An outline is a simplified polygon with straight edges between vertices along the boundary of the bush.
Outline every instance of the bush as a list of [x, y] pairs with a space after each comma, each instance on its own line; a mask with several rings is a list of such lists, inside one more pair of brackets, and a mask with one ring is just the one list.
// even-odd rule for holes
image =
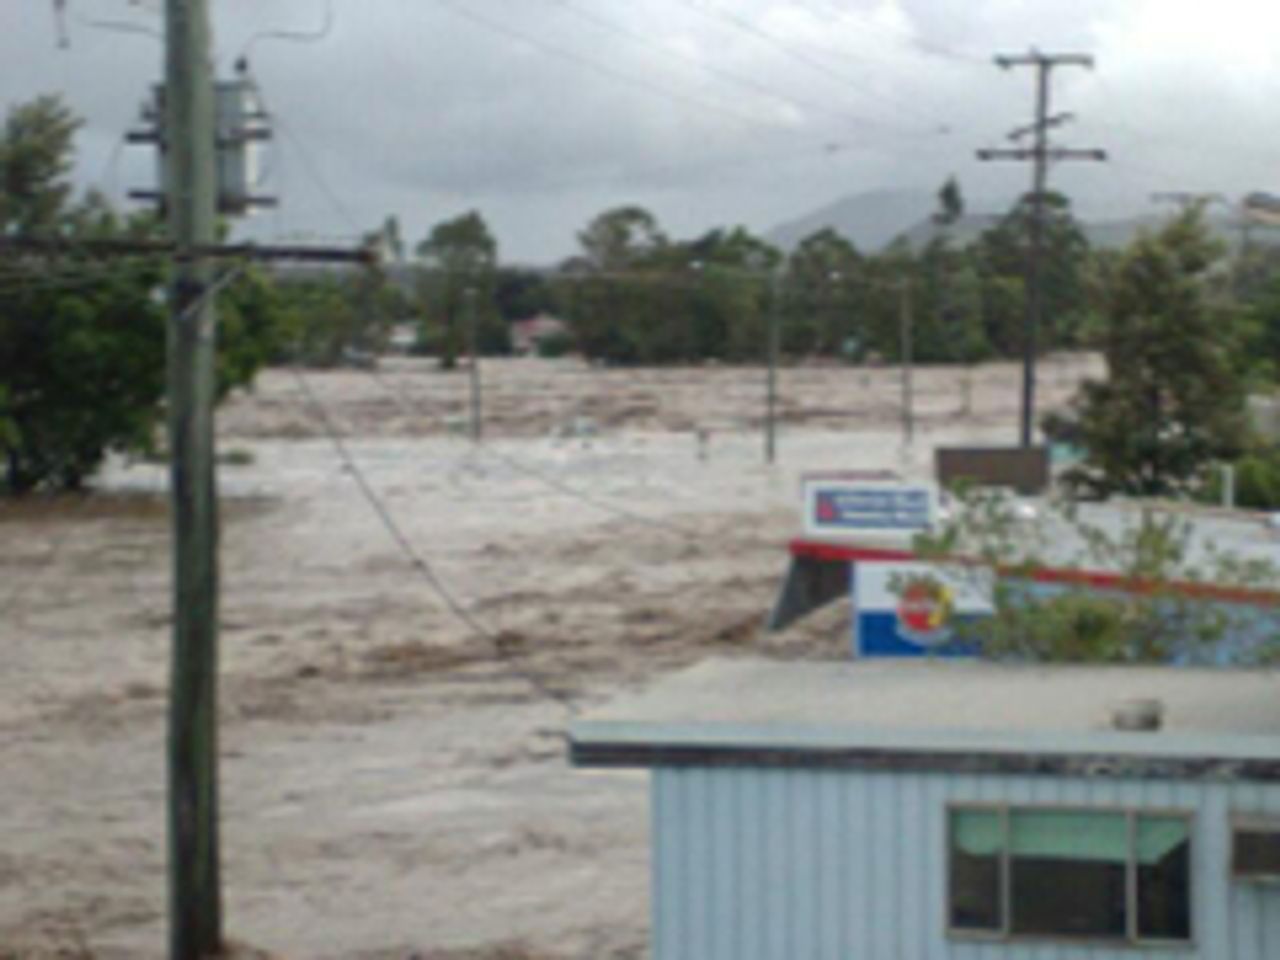
[[573, 350], [575, 345], [573, 337], [567, 332], [551, 333], [539, 341], [537, 345], [537, 356], [547, 359], [557, 359], [566, 356]]
[[[1270, 511], [1280, 510], [1280, 448], [1266, 448], [1252, 452], [1232, 462], [1235, 468], [1236, 504], [1239, 508]], [[1197, 494], [1196, 499], [1203, 503], [1220, 504], [1223, 500], [1223, 474], [1219, 465], [1207, 472], [1204, 482]]]

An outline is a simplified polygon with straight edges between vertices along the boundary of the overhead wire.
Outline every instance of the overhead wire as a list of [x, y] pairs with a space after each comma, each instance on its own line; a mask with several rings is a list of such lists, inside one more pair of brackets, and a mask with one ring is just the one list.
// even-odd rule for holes
[[731, 156], [722, 160], [705, 159], [695, 163], [653, 164], [628, 165], [623, 169], [613, 174], [603, 173], [588, 176], [578, 175], [537, 179], [537, 186], [542, 189], [567, 189], [571, 188], [615, 185], [624, 180], [672, 174], [696, 175], [701, 171], [713, 172], [721, 179], [726, 170], [771, 163], [771, 170], [780, 162], [797, 162], [835, 157], [853, 152], [861, 152], [876, 149], [867, 144], [829, 140], [801, 147], [791, 144], [786, 147], [755, 150], [734, 150]]
[[724, 81], [767, 97], [777, 102], [802, 111], [818, 112], [843, 122], [852, 122], [861, 127], [866, 125], [883, 126], [882, 121], [848, 113], [832, 106], [783, 93], [760, 81], [729, 71], [677, 49], [662, 45], [646, 34], [576, 5], [572, 0], [552, 0], [561, 8], [579, 19], [635, 43], [652, 49], [668, 58], [688, 64]]
[[[954, 63], [976, 66], [989, 67], [991, 58], [965, 52], [935, 41], [929, 41], [917, 36], [905, 35], [877, 21], [863, 11], [855, 9], [851, 6], [838, 6], [828, 0], [823, 0], [819, 4], [830, 16], [841, 19], [855, 19], [862, 25], [898, 42], [908, 49], [920, 55]], [[793, 0], [797, 5], [817, 12], [812, 0], [807, 3]]]
[[[87, 27], [111, 32], [144, 36], [163, 42], [164, 36], [163, 31], [155, 27], [129, 20], [111, 19], [92, 19], [76, 10], [74, 16], [77, 22]], [[131, 6], [139, 6], [135, 2]]]
[[358, 236], [363, 230], [350, 209], [331, 185], [311, 156], [308, 150], [299, 137], [280, 116], [273, 114], [272, 121], [294, 147], [306, 175], [320, 191], [332, 208]]
[[[683, 5], [705, 18], [721, 22], [764, 43], [789, 59], [838, 84], [841, 89], [855, 90], [862, 95], [883, 101], [896, 111], [909, 110], [933, 126], [937, 120], [922, 113], [912, 105], [895, 101], [865, 87], [863, 78], [857, 78], [831, 66], [828, 62], [782, 40], [745, 17], [722, 7], [699, 0], [683, 0]], [[944, 123], [931, 130], [912, 130], [889, 121], [868, 119], [866, 122], [906, 135], [925, 136], [950, 131]]]
[[488, 643], [509, 674], [519, 679], [544, 698], [555, 702], [573, 714], [579, 709], [570, 694], [550, 685], [540, 673], [521, 666], [510, 653], [501, 636], [487, 627], [462, 604], [424, 556], [418, 551], [349, 449], [343, 435], [298, 365], [294, 363], [290, 368], [300, 391], [308, 403], [346, 471], [353, 479], [363, 497], [408, 563], [444, 605], [446, 609], [476, 637]]
[[739, 124], [750, 126], [778, 126], [769, 121], [702, 99], [619, 70], [569, 49], [550, 43], [449, 0], [435, 0], [437, 5], [482, 28], [561, 60], [571, 63], [618, 82], [642, 89], [671, 101], [732, 120]]
[[240, 51], [239, 58], [247, 60], [254, 46], [259, 43], [270, 40], [308, 44], [320, 43], [332, 33], [336, 21], [333, 0], [324, 0], [325, 7], [323, 19], [318, 27], [309, 30], [280, 28], [261, 30], [252, 35]]
[[[472, 453], [479, 452], [503, 463], [512, 469], [539, 481], [565, 495], [577, 499], [613, 516], [685, 537], [697, 537], [695, 533], [679, 525], [659, 518], [651, 517], [609, 502], [568, 484], [486, 444], [473, 442], [470, 449]], [[403, 408], [415, 405], [400, 389], [386, 380], [376, 368], [370, 368], [370, 372], [376, 382], [382, 389], [395, 397]]]

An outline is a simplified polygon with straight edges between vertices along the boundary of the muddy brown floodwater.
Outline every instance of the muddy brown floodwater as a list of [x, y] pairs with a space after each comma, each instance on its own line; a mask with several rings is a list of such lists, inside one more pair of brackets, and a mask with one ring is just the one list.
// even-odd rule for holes
[[[796, 478], [809, 469], [890, 467], [923, 475], [936, 442], [1008, 442], [1016, 436], [1017, 368], [916, 371], [919, 429], [911, 450], [900, 444], [897, 371], [824, 367], [784, 371], [779, 465], [761, 463], [762, 371], [735, 367], [606, 372], [571, 362], [486, 362], [486, 444], [475, 449], [460, 437], [467, 377], [407, 359], [385, 362], [380, 372], [306, 373], [306, 382], [346, 438], [351, 456], [415, 553], [486, 633], [482, 637], [447, 607], [369, 506], [291, 373], [273, 370], [221, 412], [223, 523], [221, 741], [227, 931], [249, 957], [494, 959], [647, 957], [647, 785], [643, 773], [577, 773], [564, 759], [565, 697], [582, 706], [709, 655], [842, 658], [847, 642], [847, 609], [838, 605], [778, 637], [761, 633], [797, 519]], [[0, 652], [0, 958], [160, 958], [165, 946], [164, 719], [169, 640], [168, 533], [162, 467], [115, 463], [90, 496], [0, 504]], [[1045, 364], [1041, 390], [1047, 405], [1060, 405], [1097, 361], [1067, 356]], [[699, 455], [698, 430], [710, 434], [705, 457]]]

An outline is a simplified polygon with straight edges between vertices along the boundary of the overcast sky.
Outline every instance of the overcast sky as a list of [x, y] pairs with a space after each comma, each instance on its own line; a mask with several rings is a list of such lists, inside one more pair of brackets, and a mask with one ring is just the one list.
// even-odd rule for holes
[[[1077, 119], [1055, 135], [1066, 145], [1108, 148], [1113, 162], [1062, 164], [1051, 175], [1085, 215], [1103, 217], [1145, 210], [1152, 190], [1280, 191], [1280, 5], [1268, 0], [617, 0], [332, 0], [330, 18], [325, 0], [212, 0], [219, 70], [246, 49], [278, 126], [265, 190], [280, 195], [282, 206], [236, 228], [257, 237], [348, 237], [396, 212], [414, 243], [436, 222], [474, 208], [494, 227], [504, 259], [547, 263], [573, 251], [575, 233], [595, 212], [625, 202], [647, 205], [670, 233], [683, 238], [717, 225], [743, 224], [761, 231], [847, 194], [880, 188], [929, 189], [954, 172], [970, 198], [1010, 196], [1025, 188], [1029, 174], [1023, 163], [979, 164], [973, 149], [994, 144], [1031, 116], [1033, 72], [997, 70], [990, 54], [1028, 50], [1090, 52], [1097, 70], [1063, 68], [1054, 75], [1054, 109], [1072, 111]], [[161, 45], [155, 37], [93, 25], [105, 20], [159, 30], [161, 0], [67, 0], [69, 48], [59, 49], [53, 0], [0, 0], [0, 88], [8, 106], [43, 92], [61, 92], [85, 120], [77, 179], [117, 195], [154, 182], [147, 148], [119, 146], [160, 66]], [[287, 42], [270, 31], [313, 32], [312, 42]]]

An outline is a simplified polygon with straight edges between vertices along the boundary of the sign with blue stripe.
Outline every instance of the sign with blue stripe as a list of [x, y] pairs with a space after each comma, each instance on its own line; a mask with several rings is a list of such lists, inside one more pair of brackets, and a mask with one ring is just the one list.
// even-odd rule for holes
[[992, 575], [982, 568], [953, 564], [937, 564], [922, 562], [859, 562], [852, 565], [853, 649], [856, 657], [972, 656], [977, 652], [973, 641], [965, 636], [964, 625], [994, 614]]

